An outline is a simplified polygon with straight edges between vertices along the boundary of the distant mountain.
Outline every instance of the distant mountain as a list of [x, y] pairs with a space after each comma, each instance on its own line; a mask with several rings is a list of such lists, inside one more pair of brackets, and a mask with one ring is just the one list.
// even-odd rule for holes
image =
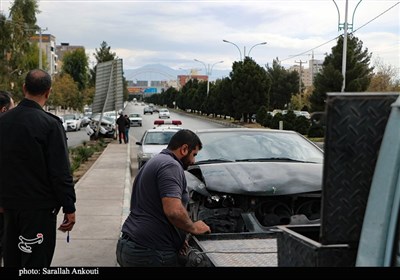
[[[127, 80], [134, 81], [138, 80], [139, 81], [161, 81], [176, 80], [178, 75], [189, 75], [191, 69], [174, 69], [164, 65], [158, 64], [150, 64], [134, 69], [124, 69], [124, 75]], [[210, 77], [210, 81], [213, 81], [217, 79], [229, 76], [230, 70], [216, 70], [214, 69]], [[201, 69], [198, 73], [200, 75], [205, 75], [205, 69]], [[201, 68], [197, 68], [198, 70]]]

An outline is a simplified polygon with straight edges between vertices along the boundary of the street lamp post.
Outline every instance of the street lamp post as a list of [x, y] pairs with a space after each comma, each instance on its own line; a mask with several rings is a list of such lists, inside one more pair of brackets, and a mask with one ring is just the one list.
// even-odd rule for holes
[[216, 62], [210, 66], [210, 64], [207, 65], [202, 61], [195, 59], [193, 60], [195, 61], [203, 64], [205, 68], [207, 77], [207, 96], [209, 93], [209, 80], [211, 73], [212, 75], [212, 70], [215, 65], [219, 63], [223, 63], [223, 61], [220, 61]]
[[247, 55], [249, 58], [251, 50], [255, 47], [259, 45], [264, 45], [268, 43], [266, 42], [263, 42], [256, 44], [251, 47]]
[[342, 28], [344, 30], [343, 39], [342, 63], [342, 73], [343, 79], [342, 83], [341, 92], [345, 92], [346, 80], [346, 70], [347, 50], [347, 31], [348, 29], [353, 30], [354, 21], [354, 17], [356, 10], [358, 6], [361, 2], [363, 0], [359, 0], [359, 1], [355, 8], [353, 12], [352, 20], [351, 25], [348, 21], [348, 0], [346, 0], [345, 5], [345, 21], [344, 23], [340, 23], [340, 14], [339, 9], [335, 1], [336, 0], [333, 0], [334, 3], [337, 9], [338, 15], [338, 28], [339, 32]]
[[[239, 46], [234, 43], [227, 40], [224, 40], [223, 38], [223, 42], [232, 44], [233, 45], [239, 50], [240, 56], [240, 60], [242, 60], [242, 56]], [[255, 47], [259, 45], [264, 45], [268, 43], [266, 42], [263, 42], [256, 44], [251, 47], [247, 55], [248, 57], [250, 54], [251, 50]], [[243, 58], [247, 57], [246, 56], [246, 47], [244, 46]]]
[[239, 47], [234, 43], [223, 39], [223, 42], [232, 44], [233, 45], [237, 48], [240, 54], [240, 62], [242, 59], [242, 55]]

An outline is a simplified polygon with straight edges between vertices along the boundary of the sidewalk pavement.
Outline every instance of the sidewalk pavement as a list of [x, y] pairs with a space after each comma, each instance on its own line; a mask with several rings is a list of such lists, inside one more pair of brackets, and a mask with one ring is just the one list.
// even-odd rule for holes
[[[71, 267], [114, 267], [118, 266], [116, 259], [116, 246], [120, 233], [121, 225], [125, 220], [129, 212], [129, 207], [131, 183], [131, 150], [136, 149], [132, 138], [129, 144], [120, 144], [116, 141], [109, 143], [101, 155], [81, 179], [76, 183], [75, 188], [77, 200], [76, 203], [76, 223], [73, 229], [69, 234], [69, 243], [67, 243], [67, 234], [57, 230], [57, 239], [55, 253], [51, 266], [56, 267], [70, 266]], [[57, 227], [62, 223], [63, 215], [62, 211], [59, 212], [57, 222]]]

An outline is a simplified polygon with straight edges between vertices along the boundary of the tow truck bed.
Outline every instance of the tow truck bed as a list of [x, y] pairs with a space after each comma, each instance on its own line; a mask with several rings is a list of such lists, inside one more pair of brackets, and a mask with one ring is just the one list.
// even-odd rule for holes
[[277, 242], [275, 233], [271, 232], [266, 233], [252, 233], [224, 234], [214, 234], [197, 236], [193, 236], [190, 243], [196, 250], [192, 255], [192, 266], [198, 266], [233, 267], [237, 266], [242, 267], [266, 267], [277, 266]]

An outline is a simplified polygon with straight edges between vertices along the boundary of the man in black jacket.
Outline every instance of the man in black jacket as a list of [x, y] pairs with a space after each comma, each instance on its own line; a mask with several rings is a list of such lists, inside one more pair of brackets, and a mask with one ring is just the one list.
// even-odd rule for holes
[[62, 206], [64, 214], [63, 222], [58, 229], [65, 231], [71, 231], [75, 223], [75, 193], [73, 179], [71, 174], [66, 135], [59, 118], [46, 112], [42, 108], [50, 95], [51, 87], [51, 77], [44, 70], [34, 69], [27, 74], [23, 88], [25, 98], [12, 110], [0, 116], [0, 204], [4, 209], [4, 267], [50, 267], [55, 248], [57, 214]]
[[[13, 108], [14, 106], [14, 101], [9, 92], [0, 90], [0, 115]], [[3, 256], [2, 249], [2, 241], [4, 224], [4, 220], [3, 209], [0, 204], [0, 268], [2, 265], [2, 254]]]
[[127, 139], [125, 135], [126, 131], [126, 127], [130, 124], [126, 117], [125, 118], [121, 110], [119, 113], [119, 117], [116, 122], [117, 126], [118, 124], [119, 138], [119, 143], [121, 144], [123, 140], [125, 144], [127, 143]]

